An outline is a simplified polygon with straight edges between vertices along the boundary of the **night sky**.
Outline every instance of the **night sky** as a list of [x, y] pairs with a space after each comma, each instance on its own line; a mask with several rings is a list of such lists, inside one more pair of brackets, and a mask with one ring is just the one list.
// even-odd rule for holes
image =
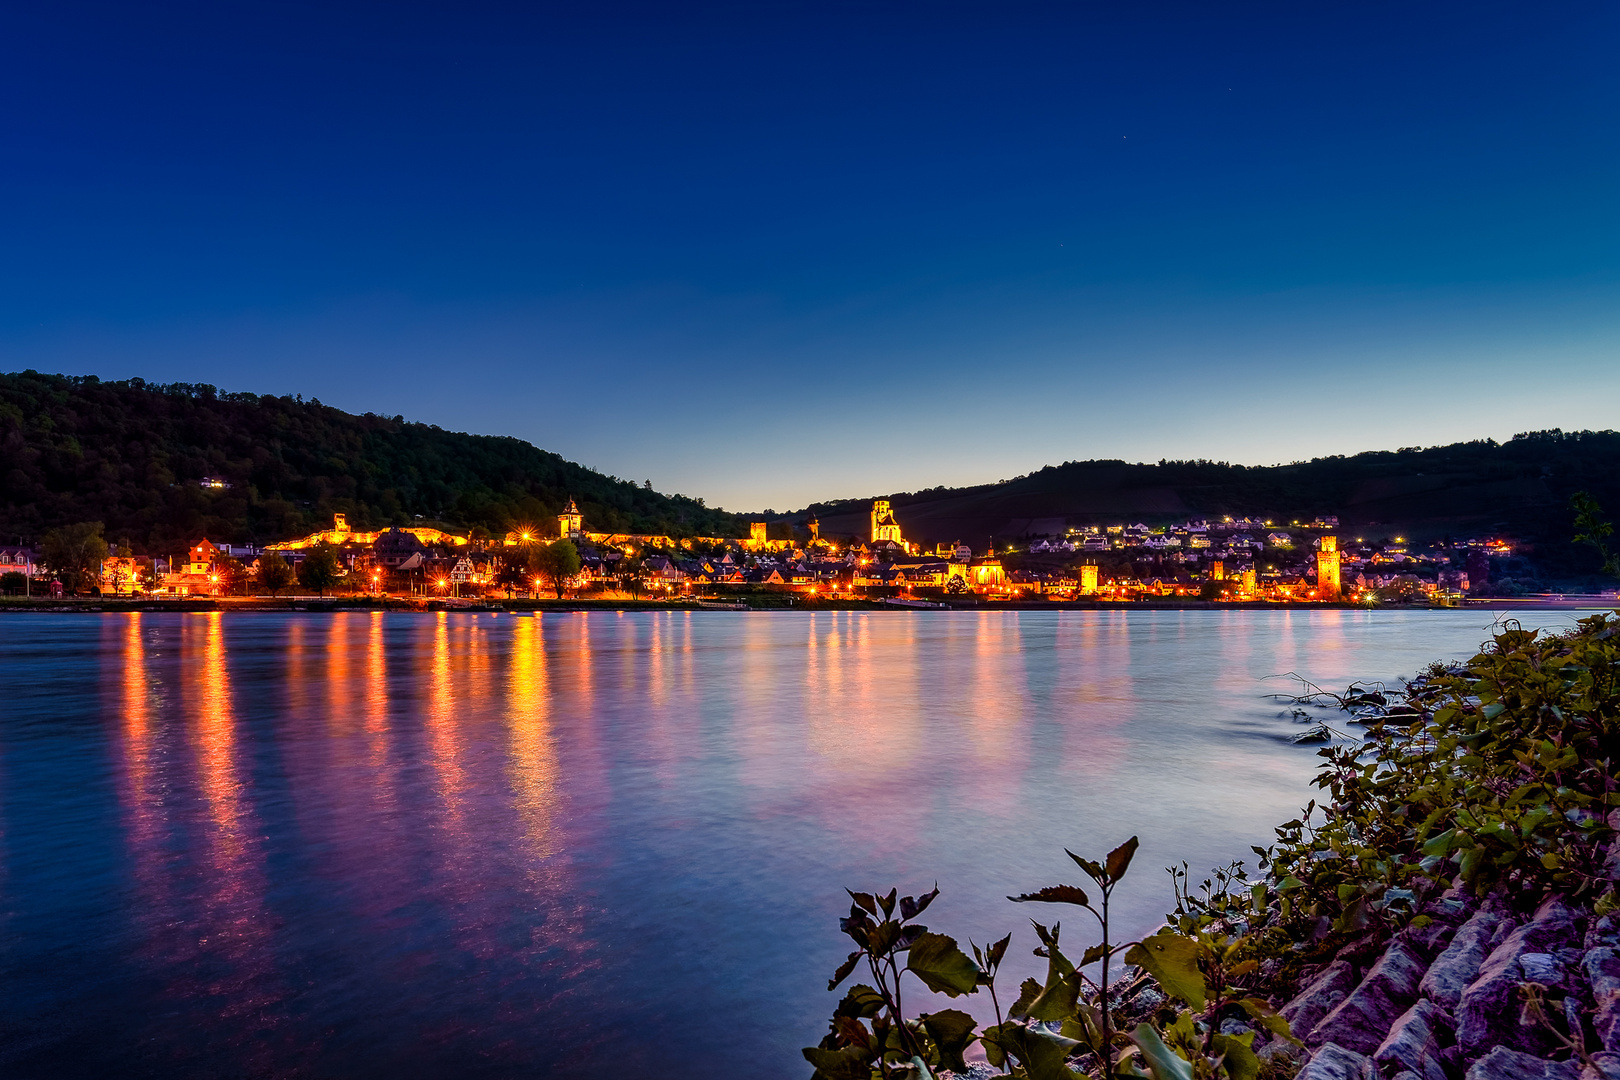
[[1096, 4], [304, 4], [216, 1], [206, 4], [9, 4], [0, 9], [0, 367], [208, 383], [525, 438], [589, 465], [738, 510], [798, 508], [814, 499], [998, 480], [1069, 459], [1192, 457], [1259, 463], [1564, 427], [1620, 427], [1620, 4]]

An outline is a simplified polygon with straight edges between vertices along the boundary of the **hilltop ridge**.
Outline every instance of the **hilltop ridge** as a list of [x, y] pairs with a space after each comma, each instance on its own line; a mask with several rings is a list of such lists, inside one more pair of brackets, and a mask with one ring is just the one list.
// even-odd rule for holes
[[355, 415], [303, 398], [226, 392], [207, 384], [154, 384], [27, 372], [0, 374], [0, 540], [32, 540], [46, 529], [78, 521], [104, 521], [107, 538], [143, 553], [185, 549], [203, 535], [220, 542], [261, 544], [329, 526], [334, 513], [345, 513], [356, 528], [379, 528], [417, 521], [501, 533], [519, 523], [553, 520], [572, 497], [597, 529], [673, 535], [745, 535], [743, 519], [684, 496], [667, 494], [584, 467], [516, 438], [458, 433], [395, 416]]
[[[887, 496], [907, 537], [931, 543], [958, 539], [975, 547], [1090, 525], [1135, 522], [1157, 525], [1192, 517], [1248, 517], [1305, 522], [1321, 515], [1336, 515], [1347, 533], [1378, 537], [1407, 536], [1420, 541], [1489, 534], [1515, 537], [1536, 548], [1536, 563], [1557, 577], [1591, 574], [1599, 561], [1589, 550], [1572, 547], [1571, 493], [1586, 489], [1612, 514], [1620, 512], [1620, 432], [1551, 430], [1518, 434], [1506, 443], [1487, 440], [1327, 457], [1277, 466], [1249, 466], [1204, 460], [1130, 464], [1120, 460], [1070, 461], [995, 484], [894, 493]], [[818, 502], [786, 518], [796, 521], [818, 518], [823, 535], [859, 534], [868, 527], [869, 498]]]

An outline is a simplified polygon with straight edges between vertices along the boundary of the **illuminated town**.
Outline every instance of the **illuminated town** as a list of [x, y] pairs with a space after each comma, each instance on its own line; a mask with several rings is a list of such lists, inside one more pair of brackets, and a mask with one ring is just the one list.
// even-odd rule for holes
[[[926, 545], [907, 539], [889, 499], [873, 500], [866, 535], [826, 537], [814, 516], [801, 524], [752, 522], [748, 537], [686, 537], [596, 532], [572, 500], [553, 523], [524, 525], [500, 537], [417, 525], [377, 530], [353, 530], [341, 513], [327, 530], [254, 548], [213, 543], [204, 537], [179, 558], [112, 556], [101, 563], [100, 586], [103, 596], [168, 598], [310, 593], [306, 562], [319, 555], [331, 565], [321, 595], [366, 595], [451, 603], [552, 598], [615, 600], [704, 599], [721, 601], [771, 593], [925, 606], [1006, 602], [1130, 602], [1169, 600], [1298, 604], [1404, 602], [1451, 605], [1490, 582], [1492, 560], [1514, 553], [1511, 541], [1493, 538], [1420, 546], [1400, 537], [1375, 541], [1344, 535], [1335, 517], [1289, 522], [1223, 517], [1152, 526], [1140, 522], [1086, 526], [977, 550], [959, 541]], [[37, 575], [37, 557], [23, 549], [0, 551], [0, 567]], [[542, 553], [566, 541], [572, 558], [548, 574]], [[283, 581], [265, 569], [272, 562], [283, 564]]]

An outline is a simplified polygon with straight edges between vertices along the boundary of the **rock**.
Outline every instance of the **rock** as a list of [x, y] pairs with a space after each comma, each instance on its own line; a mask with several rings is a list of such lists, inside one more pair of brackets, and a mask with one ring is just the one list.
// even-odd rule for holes
[[1221, 1022], [1220, 1029], [1220, 1034], [1231, 1036], [1241, 1036], [1253, 1032], [1254, 1028], [1248, 1024], [1236, 1018], [1229, 1018]]
[[1313, 1053], [1310, 1060], [1295, 1076], [1295, 1080], [1378, 1080], [1379, 1074], [1372, 1060], [1368, 1057], [1330, 1042], [1323, 1045]]
[[1446, 922], [1435, 920], [1425, 927], [1408, 927], [1400, 932], [1397, 936], [1406, 940], [1427, 960], [1431, 960], [1447, 946], [1456, 931], [1456, 927]]
[[1588, 951], [1583, 960], [1582, 969], [1590, 986], [1595, 1007], [1592, 1019], [1594, 1031], [1604, 1050], [1620, 1053], [1620, 951], [1609, 947], [1599, 947]]
[[1442, 921], [1454, 926], [1460, 925], [1472, 915], [1477, 905], [1471, 901], [1471, 897], [1455, 895], [1448, 891], [1448, 893], [1424, 906], [1422, 911], [1438, 921]]
[[1441, 1062], [1439, 1032], [1444, 1029], [1449, 1035], [1451, 1019], [1432, 1001], [1421, 999], [1397, 1019], [1391, 1027], [1388, 1035], [1372, 1055], [1374, 1061], [1386, 1071], [1392, 1067], [1415, 1074], [1421, 1080], [1448, 1080]]
[[1449, 1010], [1456, 1008], [1465, 989], [1477, 978], [1480, 967], [1490, 952], [1490, 947], [1501, 922], [1500, 916], [1488, 911], [1479, 911], [1456, 932], [1450, 943], [1431, 966], [1420, 984], [1420, 994]]
[[1620, 1080], [1620, 1053], [1600, 1051], [1589, 1055], [1600, 1080]]
[[[1544, 953], [1578, 939], [1575, 915], [1558, 896], [1546, 901], [1531, 920], [1511, 933], [1486, 959], [1475, 981], [1462, 994], [1457, 1010], [1457, 1040], [1466, 1058], [1472, 1058], [1497, 1045], [1534, 1054], [1548, 1052], [1552, 1046], [1549, 1035], [1539, 1027], [1519, 1024], [1519, 984], [1527, 979], [1522, 962], [1527, 955]], [[1531, 961], [1533, 967], [1541, 971], [1542, 961], [1538, 958]]]
[[1292, 1001], [1282, 1007], [1280, 1012], [1297, 1038], [1312, 1030], [1321, 1019], [1345, 1000], [1357, 984], [1355, 968], [1348, 961], [1334, 961], [1316, 975]]
[[1524, 953], [1519, 958], [1520, 967], [1525, 979], [1549, 987], [1562, 987], [1566, 981], [1566, 974], [1563, 966], [1558, 957], [1550, 953]]
[[1493, 1049], [1470, 1066], [1466, 1074], [1466, 1080], [1578, 1080], [1579, 1068], [1571, 1062], [1555, 1062], [1500, 1046]]
[[1589, 949], [1601, 946], [1620, 946], [1620, 928], [1612, 914], [1606, 914], [1596, 920], [1587, 934], [1584, 944]]
[[1406, 941], [1397, 936], [1356, 988], [1342, 1003], [1319, 1022], [1305, 1041], [1311, 1045], [1333, 1042], [1344, 1048], [1365, 1054], [1373, 1052], [1384, 1040], [1393, 1023], [1418, 998], [1418, 988], [1427, 966], [1425, 959]]

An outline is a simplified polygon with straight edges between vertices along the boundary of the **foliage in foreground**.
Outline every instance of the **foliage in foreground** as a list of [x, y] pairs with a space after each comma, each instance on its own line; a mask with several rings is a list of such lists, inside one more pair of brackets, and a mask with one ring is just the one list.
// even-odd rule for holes
[[[952, 939], [915, 921], [938, 895], [938, 888], [917, 898], [851, 892], [852, 909], [840, 926], [856, 946], [828, 985], [833, 990], [862, 965], [873, 981], [852, 985], [835, 1011], [829, 1032], [818, 1047], [804, 1050], [818, 1080], [869, 1080], [899, 1076], [930, 1077], [938, 1070], [966, 1071], [965, 1050], [980, 1041], [989, 1063], [1027, 1080], [1071, 1080], [1085, 1074], [1176, 1080], [1207, 1078], [1256, 1080], [1263, 1067], [1253, 1048], [1255, 1033], [1222, 1034], [1220, 1020], [1240, 1016], [1292, 1042], [1286, 1023], [1252, 987], [1259, 966], [1246, 939], [1207, 922], [1186, 933], [1169, 927], [1139, 942], [1119, 943], [1110, 938], [1109, 921], [1111, 892], [1129, 868], [1138, 845], [1134, 836], [1099, 863], [1068, 853], [1099, 890], [1095, 901], [1081, 886], [1055, 885], [1010, 900], [1078, 906], [1095, 916], [1102, 939], [1073, 960], [1060, 947], [1060, 925], [1031, 921], [1041, 944], [1035, 953], [1048, 961], [1046, 980], [1026, 979], [1004, 1017], [995, 981], [1011, 935], [983, 948], [970, 942], [971, 958]], [[905, 974], [928, 989], [954, 998], [986, 988], [998, 1020], [981, 1032], [969, 1013], [949, 1008], [906, 1018], [902, 997]], [[1117, 985], [1109, 976], [1116, 956], [1137, 970], [1137, 976]], [[1147, 995], [1150, 978], [1162, 992]], [[1100, 963], [1095, 978], [1082, 970]]]
[[[1102, 938], [1073, 961], [1059, 945], [1060, 924], [1033, 923], [1049, 968], [1044, 982], [1028, 979], [1004, 1016], [995, 980], [1011, 936], [966, 955], [953, 939], [915, 922], [939, 891], [916, 898], [856, 893], [842, 928], [857, 946], [828, 986], [833, 990], [862, 965], [873, 980], [848, 989], [820, 1046], [804, 1050], [818, 1080], [866, 1080], [964, 1070], [966, 1050], [978, 1041], [990, 1063], [1027, 1080], [1077, 1080], [1078, 1076], [1251, 1080], [1288, 1067], [1288, 1057], [1255, 1054], [1255, 1028], [1295, 1042], [1272, 1005], [1301, 967], [1356, 937], [1382, 938], [1406, 925], [1426, 924], [1425, 903], [1452, 883], [1480, 894], [1496, 889], [1529, 906], [1551, 891], [1594, 902], [1599, 913], [1620, 907], [1602, 866], [1616, 832], [1608, 819], [1620, 803], [1615, 769], [1620, 731], [1620, 620], [1595, 615], [1566, 635], [1546, 635], [1509, 623], [1463, 668], [1434, 665], [1398, 697], [1354, 687], [1341, 696], [1312, 691], [1298, 700], [1337, 706], [1372, 724], [1362, 745], [1328, 745], [1316, 783], [1325, 794], [1277, 831], [1277, 844], [1256, 850], [1262, 874], [1251, 882], [1241, 862], [1217, 871], [1196, 890], [1183, 870], [1173, 870], [1175, 907], [1161, 931], [1136, 943], [1114, 943], [1108, 925], [1111, 891], [1133, 861], [1134, 837], [1099, 864], [1069, 853], [1100, 893], [1060, 884], [1009, 899], [1080, 906], [1097, 917]], [[979, 1031], [969, 1014], [952, 1008], [906, 1018], [901, 982], [908, 973], [929, 990], [955, 997], [987, 990], [996, 1024]], [[1250, 1031], [1222, 1034], [1223, 1021], [1235, 1019]], [[1109, 978], [1116, 956], [1127, 965], [1118, 983]]]

